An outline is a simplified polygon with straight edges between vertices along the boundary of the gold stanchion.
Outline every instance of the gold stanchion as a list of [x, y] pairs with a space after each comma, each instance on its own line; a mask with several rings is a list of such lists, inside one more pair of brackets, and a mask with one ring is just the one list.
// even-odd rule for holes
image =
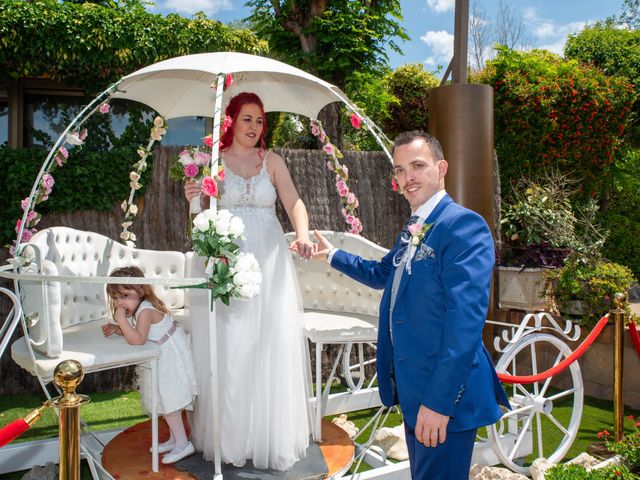
[[84, 374], [81, 364], [74, 360], [65, 360], [56, 366], [54, 373], [54, 382], [64, 391], [62, 395], [51, 400], [52, 405], [59, 410], [59, 480], [80, 480], [80, 436], [79, 407], [89, 402], [89, 396], [75, 394], [76, 387], [82, 382]]
[[624, 417], [623, 388], [623, 370], [624, 352], [623, 348], [624, 334], [625, 313], [624, 309], [626, 305], [626, 295], [617, 292], [614, 296], [614, 303], [616, 308], [611, 312], [614, 320], [614, 418], [614, 441], [621, 441], [625, 433], [623, 425]]

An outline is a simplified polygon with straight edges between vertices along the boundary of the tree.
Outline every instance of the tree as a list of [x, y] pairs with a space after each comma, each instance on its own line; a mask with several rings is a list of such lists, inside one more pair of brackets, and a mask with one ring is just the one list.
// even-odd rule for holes
[[476, 70], [482, 69], [490, 53], [490, 47], [489, 43], [491, 34], [491, 27], [489, 22], [486, 18], [487, 16], [485, 11], [481, 6], [478, 0], [474, 0], [471, 6], [471, 12], [469, 18], [469, 36], [471, 40], [471, 52], [470, 50], [472, 68]]
[[[400, 48], [396, 41], [409, 39], [400, 22], [402, 18], [399, 0], [249, 0], [247, 5], [253, 8], [253, 13], [247, 20], [251, 22], [258, 35], [268, 41], [271, 54], [314, 74], [343, 88], [353, 72], [369, 73], [382, 71], [388, 63], [387, 48], [400, 52]], [[321, 119], [329, 136], [341, 144], [339, 132], [339, 110], [335, 106], [325, 111]]]
[[527, 29], [523, 21], [521, 14], [510, 4], [500, 0], [498, 8], [497, 18], [495, 28], [495, 37], [496, 43], [503, 45], [511, 49], [520, 49], [526, 47], [529, 42]]
[[622, 15], [610, 17], [610, 21], [633, 30], [640, 30], [640, 0], [624, 0]]

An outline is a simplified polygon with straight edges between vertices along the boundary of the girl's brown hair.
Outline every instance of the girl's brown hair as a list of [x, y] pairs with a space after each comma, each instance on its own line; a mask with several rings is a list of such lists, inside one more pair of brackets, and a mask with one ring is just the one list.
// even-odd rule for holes
[[[170, 313], [163, 301], [158, 298], [151, 285], [145, 284], [141, 285], [131, 284], [107, 284], [106, 290], [109, 300], [109, 304], [112, 315], [115, 315], [115, 306], [113, 299], [117, 294], [125, 290], [134, 290], [143, 298], [148, 301], [158, 310], [164, 313]], [[140, 268], [133, 266], [123, 267], [113, 270], [109, 276], [119, 278], [144, 278], [144, 274]]]

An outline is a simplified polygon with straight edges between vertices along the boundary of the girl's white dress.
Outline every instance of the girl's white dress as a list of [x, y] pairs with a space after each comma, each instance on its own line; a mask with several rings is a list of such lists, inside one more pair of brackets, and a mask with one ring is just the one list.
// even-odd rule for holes
[[[170, 313], [165, 313], [163, 319], [159, 322], [151, 325], [147, 341], [160, 342], [160, 355], [158, 361], [158, 395], [157, 408], [158, 414], [166, 414], [184, 409], [191, 410], [197, 391], [197, 386], [192, 354], [189, 341], [183, 329], [179, 325], [174, 326], [174, 320]], [[138, 380], [143, 409], [148, 413], [152, 411], [152, 390], [151, 371], [146, 368], [138, 367]], [[149, 301], [143, 300], [135, 313], [136, 318], [143, 310], [150, 309], [157, 311]]]
[[[301, 304], [294, 267], [284, 234], [275, 214], [276, 191], [267, 170], [268, 161], [266, 156], [260, 172], [250, 179], [244, 179], [226, 168], [218, 209], [225, 209], [242, 218], [245, 224], [244, 241], [238, 242], [242, 251], [253, 253], [259, 262], [263, 278], [260, 295], [248, 300], [232, 299], [229, 306], [216, 302], [217, 344], [219, 376], [219, 394], [221, 409], [221, 449], [223, 462], [242, 467], [249, 458], [255, 467], [285, 470], [304, 456], [309, 443], [310, 428], [307, 398], [308, 377], [305, 370], [308, 366], [300, 316]], [[205, 459], [213, 460], [214, 437], [211, 406], [209, 356], [212, 350], [209, 340], [207, 290], [192, 290], [192, 338], [196, 363], [199, 392], [192, 423], [192, 439], [197, 449], [203, 451]]]

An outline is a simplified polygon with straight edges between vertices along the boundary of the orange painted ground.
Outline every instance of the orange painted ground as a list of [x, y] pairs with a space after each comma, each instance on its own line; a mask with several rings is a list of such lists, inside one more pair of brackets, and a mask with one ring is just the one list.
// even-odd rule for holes
[[[151, 424], [149, 420], [131, 427], [119, 434], [104, 448], [102, 461], [104, 468], [116, 479], [130, 480], [143, 478], [157, 480], [195, 480], [193, 476], [185, 472], [181, 472], [170, 465], [164, 465], [160, 462], [160, 469], [158, 473], [151, 472], [151, 454], [149, 450], [151, 443]], [[353, 443], [342, 429], [327, 421], [323, 420], [322, 427], [322, 441], [319, 446], [322, 452], [329, 471], [328, 478], [347, 467], [353, 459], [355, 450]], [[169, 432], [165, 422], [159, 419], [159, 442], [167, 440], [169, 436]]]

